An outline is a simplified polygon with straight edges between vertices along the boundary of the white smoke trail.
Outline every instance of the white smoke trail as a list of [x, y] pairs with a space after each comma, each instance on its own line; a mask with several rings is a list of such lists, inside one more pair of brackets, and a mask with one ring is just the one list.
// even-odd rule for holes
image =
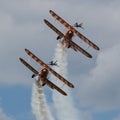
[[[71, 89], [73, 88], [68, 88], [68, 86], [64, 85], [65, 86], [61, 88], [66, 92], [67, 92], [68, 96], [64, 96], [55, 91], [53, 93], [53, 98], [52, 96], [54, 104], [54, 105], [56, 109], [56, 112], [58, 113], [56, 113], [58, 118], [56, 119], [61, 120], [80, 120], [80, 115], [77, 114], [79, 114], [77, 109], [74, 106], [73, 100], [71, 95], [70, 93], [70, 89]], [[66, 49], [60, 42], [57, 46], [57, 49], [56, 50], [54, 59], [58, 61], [58, 63], [57, 61], [59, 67], [54, 67], [55, 71], [56, 71], [60, 74], [67, 79], [67, 58]], [[57, 82], [54, 84], [56, 84], [60, 87], [63, 83], [59, 80], [57, 79], [56, 81], [56, 79], [53, 75], [52, 78], [55, 81], [53, 82]]]
[[46, 101], [42, 88], [43, 87], [39, 85], [38, 87], [38, 85], [34, 83], [33, 85], [32, 96], [32, 100], [31, 104], [33, 111], [34, 116], [35, 114], [36, 120], [53, 120], [52, 116], [49, 111], [47, 105]]

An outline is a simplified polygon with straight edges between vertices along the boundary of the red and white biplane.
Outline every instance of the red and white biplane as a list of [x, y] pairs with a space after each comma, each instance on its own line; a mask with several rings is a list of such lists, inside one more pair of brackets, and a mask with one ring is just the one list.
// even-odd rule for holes
[[72, 41], [72, 38], [74, 35], [75, 34], [82, 40], [90, 46], [97, 50], [99, 50], [99, 47], [92, 42], [87, 38], [79, 32], [73, 27], [67, 23], [67, 22], [57, 15], [54, 11], [51, 10], [49, 11], [52, 16], [62, 24], [68, 29], [65, 34], [65, 35], [54, 26], [47, 20], [45, 18], [44, 21], [52, 30], [58, 34], [57, 40], [58, 39], [59, 39], [63, 38], [62, 43], [65, 44], [66, 47], [71, 48], [75, 51], [79, 51], [85, 55], [86, 56], [90, 58], [92, 58], [92, 55], [90, 54], [82, 48], [76, 44], [76, 43]]
[[29, 64], [23, 59], [21, 58], [19, 58], [22, 63], [29, 69], [34, 73], [32, 77], [36, 76], [37, 80], [36, 82], [37, 84], [42, 86], [47, 85], [51, 88], [54, 89], [55, 89], [62, 94], [66, 96], [68, 94], [65, 92], [57, 86], [50, 81], [49, 81], [47, 77], [49, 72], [50, 72], [65, 84], [70, 87], [73, 88], [74, 88], [74, 85], [68, 81], [66, 79], [56, 72], [50, 67], [41, 60], [30, 51], [27, 49], [25, 49], [25, 52], [39, 64], [43, 67], [39, 72], [36, 70]]

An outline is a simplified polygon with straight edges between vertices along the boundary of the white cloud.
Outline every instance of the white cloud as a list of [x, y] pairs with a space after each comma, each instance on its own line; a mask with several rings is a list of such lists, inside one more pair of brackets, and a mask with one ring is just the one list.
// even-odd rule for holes
[[13, 120], [13, 118], [5, 114], [2, 108], [0, 108], [0, 120]]
[[[19, 58], [25, 56], [24, 48], [34, 48], [36, 51], [38, 48], [39, 53], [41, 57], [44, 56], [46, 57], [46, 54], [43, 54], [43, 51], [48, 54], [49, 57], [52, 53], [52, 49], [49, 49], [49, 47], [46, 47], [46, 44], [49, 40], [49, 46], [51, 46], [55, 44], [54, 40], [50, 39], [50, 37], [48, 38], [45, 31], [44, 30], [45, 23], [44, 25], [43, 21], [43, 15], [47, 10], [48, 13], [48, 8], [52, 6], [54, 3], [47, 0], [43, 1], [35, 0], [34, 2], [32, 1], [22, 1], [16, 2], [15, 0], [11, 1], [6, 0], [4, 1], [0, 1], [0, 28], [0, 53], [1, 57], [0, 72], [1, 73], [0, 77], [0, 81], [1, 85], [8, 85], [25, 84], [25, 85], [30, 83], [30, 81], [26, 81], [26, 79], [30, 79], [30, 76], [29, 78], [25, 78], [25, 73], [30, 70], [28, 70], [20, 63]], [[50, 35], [48, 32], [48, 36], [50, 36]], [[20, 72], [20, 68], [22, 69]], [[45, 8], [44, 6], [46, 6], [46, 9]], [[33, 74], [30, 72], [29, 72], [29, 73]]]
[[117, 116], [117, 117], [112, 120], [120, 120], [120, 115]]
[[119, 88], [120, 82], [120, 73], [119, 75], [120, 67], [120, 44], [117, 45], [104, 51], [99, 54], [97, 60], [96, 67], [90, 71], [89, 75], [86, 75], [83, 79], [80, 84], [81, 85], [76, 87], [78, 88], [77, 92], [80, 91], [78, 97], [79, 95], [80, 103], [81, 105], [87, 107], [92, 106], [94, 109], [103, 111], [106, 110], [110, 110], [119, 109], [120, 105], [120, 86]]
[[[90, 1], [86, 0], [84, 2], [81, 0], [71, 0], [67, 1], [61, 0], [62, 1], [51, 0], [28, 0], [24, 1], [24, 0], [19, 1], [13, 0], [12, 1], [6, 0], [1, 0], [0, 3], [0, 53], [1, 57], [0, 72], [0, 85], [6, 84], [11, 85], [15, 85], [19, 84], [23, 85], [29, 84], [31, 80], [29, 80], [32, 73], [23, 66], [19, 61], [19, 57], [27, 57], [24, 53], [24, 48], [29, 48], [39, 57], [43, 60], [48, 62], [53, 56], [54, 48], [57, 43], [55, 40], [56, 35], [53, 31], [49, 30], [47, 26], [43, 23], [43, 19], [53, 20], [49, 13], [49, 9], [53, 9], [56, 13], [62, 17], [71, 24], [75, 22], [84, 22], [85, 31], [79, 30], [84, 34], [92, 41], [96, 43], [101, 49], [100, 54], [97, 59], [97, 64], [95, 68], [92, 68], [91, 61], [86, 63], [86, 58], [78, 55], [81, 53], [74, 53], [71, 49], [69, 60], [72, 60], [69, 66], [72, 76], [76, 75], [76, 79], [69, 78], [76, 81], [77, 84], [74, 90], [77, 90], [78, 94], [78, 100], [80, 101], [80, 105], [88, 107], [91, 106], [98, 110], [109, 110], [116, 109], [120, 107], [119, 81], [120, 75], [119, 77], [120, 66], [119, 62], [120, 60], [119, 56], [120, 46], [114, 44], [119, 43], [120, 34], [119, 36], [120, 26], [120, 12], [120, 0], [113, 0], [99, 1], [94, 0]], [[0, 111], [0, 119], [5, 120], [1, 118], [3, 115], [7, 120], [11, 120], [3, 111], [1, 108]], [[83, 114], [88, 120], [92, 119], [92, 114], [88, 112]], [[88, 76], [86, 75], [82, 75], [78, 77], [82, 70], [83, 71], [88, 72], [88, 70], [92, 69]], [[119, 120], [119, 117], [115, 119], [115, 120]]]
[[[1, 64], [1, 68], [0, 72], [2, 73], [0, 77], [1, 78], [0, 82], [15, 84], [26, 84], [26, 82], [20, 80], [25, 78], [24, 77], [24, 72], [27, 72], [27, 68], [21, 75], [21, 72], [24, 68], [23, 67], [19, 62], [18, 58], [24, 54], [24, 48], [26, 47], [31, 49], [32, 48], [36, 51], [40, 51], [36, 55], [40, 54], [41, 60], [43, 56], [45, 59], [42, 60], [48, 60], [48, 61], [52, 58], [54, 49], [53, 49], [57, 43], [55, 40], [56, 34], [52, 31], [49, 30], [47, 26], [43, 23], [43, 18], [48, 18], [49, 20], [54, 19], [50, 16], [49, 11], [49, 9], [52, 9], [64, 19], [70, 23], [73, 23], [77, 21], [81, 21], [85, 23], [85, 30], [81, 32], [88, 34], [87, 37], [94, 42], [99, 46], [100, 44], [100, 48], [103, 49], [110, 46], [110, 47], [117, 42], [119, 41], [113, 38], [118, 37], [119, 37], [119, 32], [115, 32], [119, 30], [119, 19], [120, 21], [119, 9], [118, 4], [119, 6], [119, 1], [116, 0], [114, 3], [110, 1], [104, 2], [110, 4], [104, 4], [103, 2], [100, 4], [94, 1], [90, 2], [86, 1], [84, 2], [76, 0], [74, 3], [76, 3], [74, 6], [73, 1], [69, 1], [69, 9], [68, 6], [68, 2], [64, 1], [58, 1], [56, 2], [55, 0], [51, 1], [47, 0], [35, 0], [34, 2], [31, 0], [21, 1], [17, 2], [14, 0], [10, 1], [6, 0], [2, 0], [1, 2], [0, 0], [0, 8], [1, 12], [0, 17], [0, 44]], [[78, 56], [74, 57], [70, 55], [71, 57], [70, 59], [74, 60], [77, 64], [80, 62]], [[70, 69], [75, 68], [70, 65]], [[118, 29], [114, 31], [115, 27], [116, 28]], [[19, 72], [20, 67], [22, 70], [20, 71]], [[72, 53], [74, 54], [73, 50]], [[86, 59], [85, 56], [84, 59]], [[7, 68], [7, 73], [6, 71]], [[5, 77], [6, 79], [3, 78]], [[17, 80], [19, 79], [20, 81]]]

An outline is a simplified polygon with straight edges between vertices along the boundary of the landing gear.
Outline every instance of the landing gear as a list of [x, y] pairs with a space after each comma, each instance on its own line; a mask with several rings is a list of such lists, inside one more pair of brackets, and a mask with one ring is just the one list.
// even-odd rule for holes
[[68, 45], [68, 48], [72, 47], [70, 46], [72, 45]]
[[57, 39], [58, 41], [60, 38], [60, 36], [58, 36]]
[[46, 83], [43, 83], [42, 86], [45, 86]]

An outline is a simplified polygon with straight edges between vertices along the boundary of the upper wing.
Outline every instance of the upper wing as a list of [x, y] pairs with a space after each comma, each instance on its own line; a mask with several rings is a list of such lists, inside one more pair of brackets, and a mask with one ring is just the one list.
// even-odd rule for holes
[[70, 25], [64, 20], [60, 17], [54, 12], [51, 10], [49, 11], [51, 15], [55, 18], [62, 24], [69, 29], [71, 29], [75, 34], [76, 32], [76, 35], [89, 45], [94, 48], [94, 49], [99, 50], [99, 47], [92, 42], [90, 40], [80, 33], [74, 28]]
[[30, 70], [35, 74], [36, 74], [40, 73], [36, 70], [29, 64], [23, 59], [21, 58], [18, 59]]
[[54, 84], [50, 81], [46, 79], [46, 83], [50, 88], [55, 89], [62, 94], [66, 96], [67, 95], [66, 92], [65, 92]]
[[64, 34], [51, 24], [48, 20], [44, 19], [44, 21], [46, 24], [47, 25], [55, 32], [60, 36], [61, 39], [64, 35]]
[[86, 56], [90, 58], [92, 58], [92, 55], [90, 54], [82, 48], [75, 43], [76, 42], [71, 41], [71, 47], [76, 50], [77, 49], [78, 50]]
[[31, 52], [27, 49], [25, 49], [26, 53], [37, 62], [41, 65], [47, 69], [58, 78], [70, 87], [74, 88], [74, 85], [68, 81], [59, 74], [56, 72], [46, 64], [36, 56]]
[[51, 10], [49, 11], [51, 15], [55, 18], [62, 24], [69, 29], [71, 29], [73, 27], [70, 25], [64, 20], [54, 12]]

